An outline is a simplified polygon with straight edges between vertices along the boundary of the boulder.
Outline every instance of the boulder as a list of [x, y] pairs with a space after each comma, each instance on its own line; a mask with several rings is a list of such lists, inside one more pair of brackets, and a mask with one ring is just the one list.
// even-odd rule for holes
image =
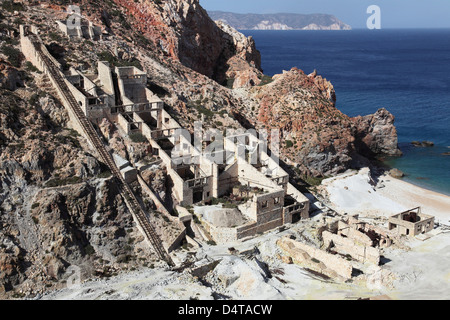
[[390, 156], [401, 156], [402, 153], [398, 147], [398, 140], [397, 131], [394, 125], [395, 117], [390, 112], [383, 108], [378, 110], [375, 114], [362, 117], [356, 117], [354, 120], [356, 127], [356, 139], [355, 144], [359, 152], [363, 155], [370, 158], [377, 156], [387, 155]]
[[400, 170], [395, 168], [389, 171], [389, 175], [393, 177], [394, 178], [403, 178], [405, 176], [404, 172], [403, 172]]
[[411, 142], [411, 144], [417, 147], [433, 147], [434, 145], [434, 143], [430, 141], [415, 141]]

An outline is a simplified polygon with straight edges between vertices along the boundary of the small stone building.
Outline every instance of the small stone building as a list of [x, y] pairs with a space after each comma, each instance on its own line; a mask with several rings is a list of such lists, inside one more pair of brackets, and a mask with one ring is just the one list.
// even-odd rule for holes
[[421, 209], [422, 208], [418, 207], [393, 216], [389, 218], [389, 230], [396, 230], [399, 235], [415, 236], [421, 234], [426, 233], [434, 229], [434, 223], [435, 217], [423, 214]]

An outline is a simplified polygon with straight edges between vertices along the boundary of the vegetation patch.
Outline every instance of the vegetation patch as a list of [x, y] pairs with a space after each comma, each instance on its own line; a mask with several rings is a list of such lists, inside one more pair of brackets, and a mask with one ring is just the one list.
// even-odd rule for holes
[[199, 113], [204, 115], [209, 118], [210, 118], [214, 116], [214, 112], [206, 108], [201, 105], [197, 104], [195, 107], [195, 108]]
[[102, 171], [99, 175], [98, 173], [98, 178], [103, 179], [104, 179], [108, 178], [112, 176], [112, 174], [110, 170], [104, 170], [106, 171]]
[[263, 86], [269, 84], [274, 81], [272, 77], [265, 75], [263, 75], [261, 79], [261, 81], [259, 85], [259, 86]]
[[106, 61], [112, 66], [118, 67], [133, 66], [137, 68], [142, 70], [143, 68], [141, 64], [137, 59], [133, 58], [129, 61], [120, 59], [112, 54], [112, 53], [108, 51], [104, 51], [102, 52], [97, 54], [98, 57], [100, 61]]
[[290, 148], [293, 147], [294, 143], [290, 140], [286, 140], [286, 148]]
[[2, 45], [1, 51], [3, 54], [7, 56], [8, 60], [14, 67], [19, 68], [23, 59], [23, 57], [21, 51], [11, 46], [7, 45], [3, 46]]
[[230, 78], [226, 80], [226, 87], [230, 89], [234, 89], [233, 88], [235, 80], [234, 78]]
[[79, 177], [74, 176], [72, 177], [71, 177], [64, 179], [57, 178], [48, 180], [45, 185], [47, 187], [57, 187], [61, 186], [68, 185], [76, 184], [82, 182], [82, 179]]
[[24, 11], [25, 9], [24, 5], [22, 3], [18, 3], [14, 1], [10, 0], [11, 1], [3, 1], [1, 5], [2, 9], [3, 9], [11, 13], [12, 13], [15, 11]]
[[138, 143], [142, 143], [147, 142], [147, 138], [140, 133], [140, 132], [129, 133], [129, 137], [133, 142]]
[[25, 64], [25, 69], [29, 72], [30, 72], [43, 73], [29, 61], [28, 60]]
[[91, 255], [95, 253], [95, 249], [91, 246], [93, 245], [88, 244], [84, 249], [85, 250], [85, 254], [87, 255]]

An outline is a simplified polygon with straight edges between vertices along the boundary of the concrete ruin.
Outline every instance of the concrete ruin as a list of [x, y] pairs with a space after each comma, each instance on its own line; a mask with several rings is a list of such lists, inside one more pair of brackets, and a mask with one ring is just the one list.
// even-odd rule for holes
[[389, 218], [389, 230], [393, 230], [395, 232], [400, 235], [415, 236], [429, 232], [434, 229], [434, 225], [435, 217], [428, 215], [422, 213], [422, 209], [419, 207], [395, 215]]
[[380, 227], [358, 220], [358, 216], [346, 216], [338, 219], [334, 219], [326, 223], [319, 227], [319, 235], [323, 242], [323, 247], [325, 251], [347, 257], [362, 263], [371, 263], [376, 265], [380, 265], [381, 255], [381, 249], [389, 247], [394, 243], [395, 235], [388, 231]]
[[[218, 226], [213, 223], [203, 220], [207, 229], [217, 242], [226, 242], [240, 239], [270, 230], [287, 223], [293, 223], [309, 217], [309, 200], [289, 182], [289, 176], [264, 150], [264, 142], [251, 133], [240, 133], [224, 138], [222, 149], [209, 152], [193, 146], [188, 135], [182, 134], [182, 127], [165, 111], [163, 102], [147, 88], [147, 74], [135, 67], [116, 67], [113, 71], [106, 62], [98, 61], [98, 75], [86, 75], [74, 69], [70, 70], [67, 80], [69, 86], [88, 118], [95, 123], [99, 123], [106, 118], [122, 130], [125, 135], [139, 133], [148, 140], [153, 154], [161, 159], [173, 184], [173, 194], [178, 204], [186, 207], [197, 203], [219, 198], [233, 193], [239, 197], [237, 186], [242, 186], [249, 189], [259, 189], [263, 192], [247, 194], [248, 201], [237, 208], [248, 220], [246, 224], [229, 226]], [[127, 172], [127, 179], [132, 179], [134, 172]]]
[[339, 256], [328, 253], [325, 251], [297, 241], [284, 237], [277, 242], [277, 244], [283, 252], [291, 258], [293, 262], [303, 267], [334, 279], [339, 278], [344, 281], [352, 278], [353, 267], [350, 262]]
[[320, 275], [324, 275], [331, 278], [344, 281], [356, 276], [361, 272], [360, 268], [379, 268], [381, 261], [383, 249], [392, 245], [398, 238], [395, 234], [381, 227], [359, 220], [357, 216], [342, 216], [335, 218], [325, 218], [324, 222], [318, 225], [317, 232], [317, 238], [320, 242], [313, 245], [293, 240], [289, 237], [285, 237], [279, 240], [277, 244], [285, 255], [278, 257], [284, 262], [298, 264], [304, 268], [314, 271]]
[[96, 41], [102, 39], [103, 35], [101, 27], [94, 25], [91, 21], [81, 18], [83, 17], [74, 13], [71, 20], [76, 20], [77, 22], [76, 24], [72, 24], [70, 20], [68, 20], [56, 21], [56, 23], [60, 31], [62, 31], [67, 37], [72, 38], [82, 38]]
[[[258, 189], [262, 192], [248, 194], [246, 202], [240, 204], [237, 208], [245, 223], [241, 225], [219, 226], [205, 220], [205, 227], [218, 242], [226, 242], [256, 235], [286, 224], [309, 218], [309, 200], [289, 182], [289, 176], [267, 152], [267, 142], [253, 133], [237, 131], [223, 139], [220, 147], [213, 149], [201, 146], [194, 146], [191, 142], [191, 133], [186, 133], [164, 108], [164, 103], [147, 86], [147, 73], [133, 66], [112, 68], [107, 62], [98, 61], [98, 74], [86, 74], [72, 68], [64, 74], [63, 80], [87, 119], [98, 126], [105, 119], [116, 126], [124, 136], [137, 135], [146, 139], [149, 143], [149, 149], [153, 155], [160, 158], [173, 185], [174, 207], [178, 205], [186, 207], [198, 203], [202, 203], [241, 192], [236, 187], [242, 186], [248, 189]], [[34, 50], [32, 42], [26, 34], [38, 34], [38, 30], [34, 28], [25, 31], [25, 27], [21, 27], [21, 38], [23, 51], [28, 60], [44, 71], [45, 66]], [[138, 179], [140, 172], [124, 160], [115, 156], [115, 161], [125, 182], [130, 183]], [[48, 52], [46, 54], [57, 67], [61, 66]], [[74, 128], [83, 133], [83, 128], [78, 128], [74, 121]]]

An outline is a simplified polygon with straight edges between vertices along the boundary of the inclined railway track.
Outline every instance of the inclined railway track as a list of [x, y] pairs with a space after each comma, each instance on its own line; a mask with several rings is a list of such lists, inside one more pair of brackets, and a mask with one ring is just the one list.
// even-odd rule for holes
[[104, 145], [92, 124], [87, 118], [75, 99], [64, 80], [59, 69], [55, 64], [42, 50], [42, 44], [35, 35], [30, 34], [29, 36], [36, 50], [42, 60], [45, 64], [49, 73], [63, 94], [63, 99], [65, 99], [81, 125], [91, 143], [98, 152], [103, 162], [107, 165], [118, 182], [118, 186], [121, 194], [128, 207], [132, 212], [136, 218], [140, 226], [154, 248], [161, 259], [165, 260], [170, 266], [175, 266], [170, 256], [163, 246], [160, 238], [151, 224], [128, 183], [123, 178], [120, 171], [114, 161], [111, 155], [106, 149]]

